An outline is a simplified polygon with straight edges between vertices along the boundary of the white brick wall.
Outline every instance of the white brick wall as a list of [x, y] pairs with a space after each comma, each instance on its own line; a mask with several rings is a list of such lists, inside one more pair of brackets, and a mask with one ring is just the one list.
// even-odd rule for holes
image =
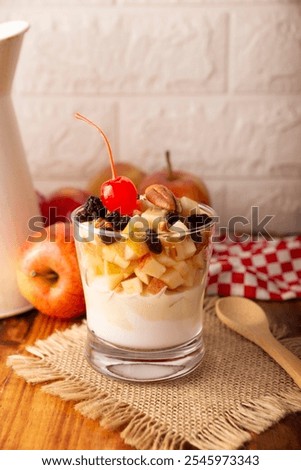
[[150, 171], [162, 167], [164, 151], [170, 148], [175, 166], [199, 174], [207, 183], [223, 225], [234, 215], [250, 216], [250, 207], [258, 204], [262, 218], [266, 214], [276, 214], [269, 227], [281, 233], [301, 231], [301, 0], [4, 0], [0, 0], [0, 20], [25, 18], [32, 26], [25, 37], [14, 86], [14, 102], [35, 186], [43, 192], [67, 185], [86, 187], [88, 180], [107, 162], [106, 152], [96, 132], [72, 118], [77, 110], [101, 124], [108, 134], [116, 154], [120, 160], [130, 160]]

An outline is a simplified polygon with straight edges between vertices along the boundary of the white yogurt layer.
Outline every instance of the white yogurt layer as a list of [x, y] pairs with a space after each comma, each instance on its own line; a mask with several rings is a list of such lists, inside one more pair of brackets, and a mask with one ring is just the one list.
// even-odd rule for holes
[[97, 276], [89, 286], [84, 281], [84, 286], [87, 311], [87, 321], [89, 329], [97, 336], [106, 341], [122, 347], [140, 349], [157, 349], [173, 347], [185, 343], [201, 332], [202, 322], [201, 297], [204, 290], [202, 285], [180, 292], [173, 293], [162, 291], [158, 294], [146, 296], [138, 294], [129, 295], [112, 292], [104, 292], [102, 276]]

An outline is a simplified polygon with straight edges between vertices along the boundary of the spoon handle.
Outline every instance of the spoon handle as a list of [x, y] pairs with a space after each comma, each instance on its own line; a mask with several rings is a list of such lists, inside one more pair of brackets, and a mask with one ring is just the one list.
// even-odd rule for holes
[[297, 385], [301, 388], [301, 360], [284, 346], [270, 333], [264, 336], [260, 335], [257, 339], [257, 344], [266, 352], [287, 372]]

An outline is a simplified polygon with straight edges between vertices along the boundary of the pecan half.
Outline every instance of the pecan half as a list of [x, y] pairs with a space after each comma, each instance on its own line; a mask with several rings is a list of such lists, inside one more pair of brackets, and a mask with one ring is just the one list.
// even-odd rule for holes
[[148, 201], [156, 206], [169, 211], [176, 211], [176, 200], [173, 194], [166, 186], [158, 184], [154, 184], [147, 187], [145, 191], [145, 195]]

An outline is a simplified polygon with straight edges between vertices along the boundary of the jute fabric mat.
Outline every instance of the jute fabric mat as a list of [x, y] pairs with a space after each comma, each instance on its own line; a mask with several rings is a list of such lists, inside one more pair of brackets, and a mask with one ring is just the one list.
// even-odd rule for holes
[[[271, 359], [255, 345], [249, 342], [220, 323], [215, 314], [215, 298], [208, 298], [205, 304], [204, 336], [206, 351], [202, 365], [188, 376], [171, 382], [148, 384], [131, 384], [110, 379], [95, 372], [87, 363], [83, 354], [86, 335], [86, 323], [74, 326], [63, 332], [58, 331], [45, 340], [38, 340], [35, 345], [27, 348], [29, 354], [10, 356], [7, 363], [29, 383], [44, 383], [43, 388], [45, 392], [58, 396], [65, 400], [74, 400], [76, 409], [85, 416], [98, 420], [102, 426], [119, 430], [126, 443], [140, 449], [181, 449], [189, 445], [201, 449], [237, 449], [251, 438], [250, 431], [259, 433], [289, 413], [301, 410], [301, 391], [287, 374]], [[301, 356], [301, 342], [299, 337], [282, 342], [292, 351]]]

